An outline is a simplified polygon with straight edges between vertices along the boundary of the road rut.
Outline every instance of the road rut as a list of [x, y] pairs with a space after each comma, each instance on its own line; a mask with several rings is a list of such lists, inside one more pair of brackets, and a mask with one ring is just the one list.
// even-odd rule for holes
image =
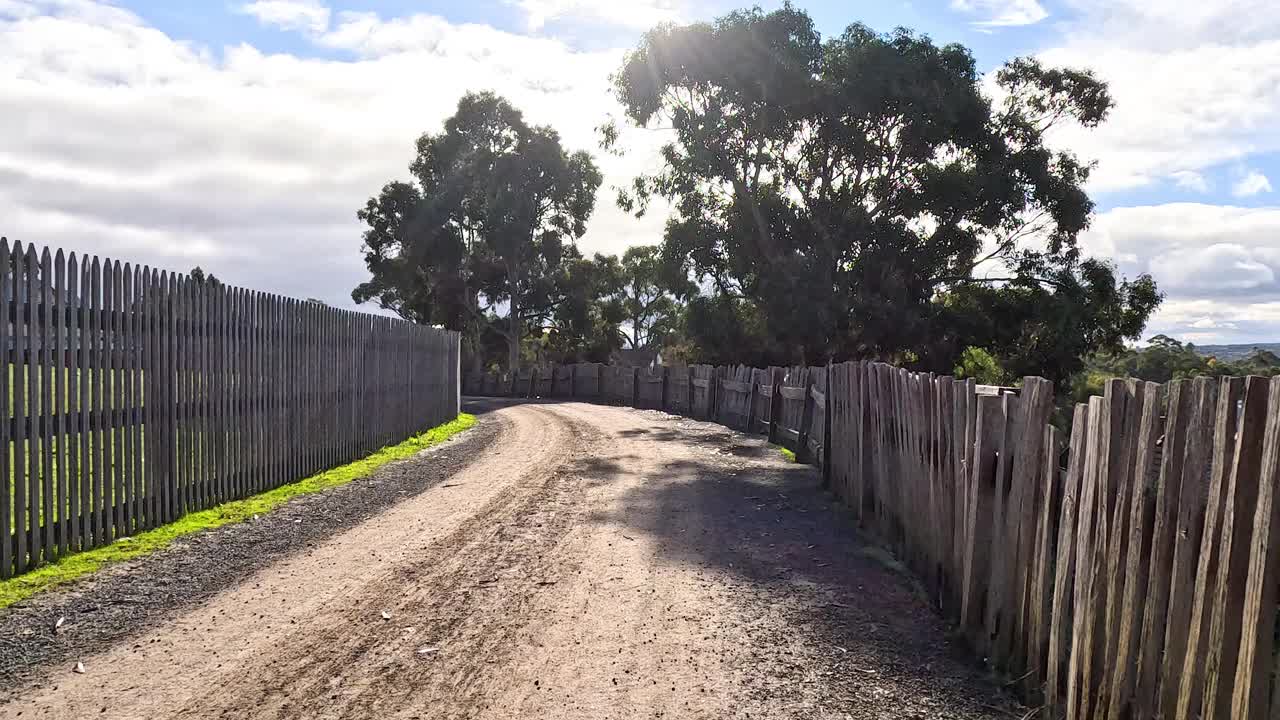
[[13, 690], [0, 716], [68, 718], [966, 718], [1009, 717], [1008, 700], [947, 639], [946, 629], [903, 575], [860, 541], [846, 514], [823, 494], [813, 470], [788, 463], [759, 439], [661, 413], [572, 403], [476, 402], [482, 424], [498, 427], [497, 437], [455, 475], [320, 543], [262, 568], [239, 584], [84, 659], [83, 675], [64, 663], [35, 684]]

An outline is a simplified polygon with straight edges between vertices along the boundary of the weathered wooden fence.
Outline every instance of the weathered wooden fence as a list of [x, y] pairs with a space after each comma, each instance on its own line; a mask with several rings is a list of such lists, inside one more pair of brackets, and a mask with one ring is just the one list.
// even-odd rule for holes
[[770, 435], [774, 441], [806, 457], [821, 458], [825, 440], [825, 395], [828, 368], [720, 368], [704, 365], [645, 368], [584, 363], [571, 365], [525, 368], [513, 374], [504, 372], [468, 373], [462, 383], [466, 394], [515, 397], [561, 397], [648, 409], [658, 409], [701, 419], [714, 419], [730, 427]]
[[[665, 373], [665, 410], [763, 432], [823, 468], [824, 479], [869, 531], [881, 538], [923, 581], [938, 609], [953, 620], [968, 643], [1049, 719], [1249, 719], [1280, 716], [1276, 641], [1280, 563], [1280, 378], [1202, 378], [1159, 384], [1112, 379], [1104, 394], [1076, 407], [1069, 439], [1050, 423], [1054, 388], [1042, 378], [1026, 378], [1016, 391], [859, 361], [820, 368], [668, 368]], [[596, 368], [599, 385], [575, 398], [634, 403], [634, 368]]]
[[350, 461], [456, 416], [459, 408], [458, 334], [400, 321], [222, 285], [134, 265], [2, 242], [0, 251], [0, 348], [7, 349], [8, 369], [0, 374], [0, 404], [10, 415], [0, 426], [0, 578], [22, 573], [42, 563], [170, 522], [186, 513], [257, 493]]

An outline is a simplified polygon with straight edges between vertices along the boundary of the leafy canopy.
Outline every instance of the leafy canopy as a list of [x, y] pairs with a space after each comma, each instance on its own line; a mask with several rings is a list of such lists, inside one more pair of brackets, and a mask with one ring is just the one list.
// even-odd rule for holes
[[506, 338], [510, 367], [518, 365], [520, 340], [533, 327], [541, 327], [566, 299], [568, 262], [580, 257], [573, 243], [584, 233], [602, 176], [586, 152], [566, 153], [555, 130], [526, 123], [520, 111], [496, 94], [485, 92], [465, 94], [440, 133], [420, 136], [411, 166], [412, 182], [390, 182], [357, 215], [368, 226], [364, 234], [365, 260], [373, 278], [354, 289], [356, 302], [375, 301], [409, 319], [463, 330], [477, 353], [482, 333], [489, 329]]
[[[712, 23], [657, 27], [630, 53], [615, 78], [615, 92], [634, 125], [670, 129], [661, 171], [636, 178], [618, 197], [621, 207], [643, 214], [654, 195], [668, 198], [675, 207], [661, 251], [665, 263], [681, 268], [711, 293], [751, 304], [773, 336], [803, 359], [817, 362], [832, 356], [933, 357], [947, 371], [965, 346], [983, 346], [995, 338], [969, 337], [930, 353], [942, 320], [952, 321], [955, 312], [941, 312], [941, 297], [958, 291], [970, 305], [1019, 303], [1027, 290], [1090, 296], [1085, 310], [1108, 329], [1082, 335], [1081, 347], [1135, 334], [1159, 298], [1148, 278], [1138, 290], [1124, 283], [1095, 282], [1101, 263], [1083, 266], [1076, 243], [1094, 208], [1083, 187], [1091, 169], [1069, 153], [1049, 149], [1044, 134], [1057, 123], [1071, 121], [1092, 128], [1105, 118], [1112, 104], [1105, 85], [1086, 72], [1045, 68], [1033, 59], [1015, 59], [995, 74], [997, 100], [985, 93], [971, 53], [960, 45], [941, 46], [904, 29], [881, 35], [858, 23], [824, 42], [807, 14], [787, 4], [778, 11], [738, 10]], [[973, 283], [996, 287], [994, 294], [968, 292]], [[617, 140], [616, 128], [606, 128], [605, 141]], [[1123, 315], [1138, 319], [1136, 323], [1115, 323]]]

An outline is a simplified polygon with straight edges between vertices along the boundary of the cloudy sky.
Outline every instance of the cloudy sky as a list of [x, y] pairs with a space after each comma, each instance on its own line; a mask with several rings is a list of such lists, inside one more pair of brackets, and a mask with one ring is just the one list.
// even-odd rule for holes
[[[534, 122], [554, 124], [570, 148], [596, 149], [595, 127], [617, 110], [607, 91], [608, 77], [644, 29], [657, 22], [710, 19], [742, 4], [721, 0], [118, 0], [0, 0], [0, 235], [182, 270], [199, 264], [230, 283], [350, 306], [349, 290], [364, 278], [355, 211], [388, 180], [406, 177], [414, 138], [437, 129], [466, 89], [493, 89], [511, 98]], [[1268, 0], [799, 0], [827, 35], [858, 19], [881, 30], [903, 25], [973, 48], [984, 72], [1017, 55], [1036, 54], [1049, 62], [1091, 67], [1111, 84], [1118, 106], [1103, 129], [1060, 139], [1100, 165], [1090, 187], [1100, 209], [1086, 243], [1091, 252], [1114, 259], [1123, 273], [1152, 272], [1169, 298], [1149, 329], [1197, 342], [1280, 341], [1280, 19]], [[605, 192], [582, 249], [611, 252], [661, 239], [662, 214], [639, 221], [620, 213]], [[620, 183], [652, 163], [653, 133], [633, 132], [625, 139], [636, 150], [624, 158], [600, 157], [607, 184]]]

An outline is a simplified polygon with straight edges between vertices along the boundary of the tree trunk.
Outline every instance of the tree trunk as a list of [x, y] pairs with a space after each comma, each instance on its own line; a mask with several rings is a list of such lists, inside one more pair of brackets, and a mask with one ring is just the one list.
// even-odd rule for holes
[[484, 363], [482, 342], [483, 330], [483, 317], [479, 310], [479, 301], [477, 292], [469, 288], [469, 283], [464, 283], [463, 288], [463, 301], [467, 313], [461, 329], [464, 346], [469, 350], [469, 370], [473, 373], [482, 373], [484, 369]]
[[484, 369], [481, 344], [477, 333], [469, 331], [464, 339], [469, 352], [469, 372], [476, 374], [482, 373]]
[[508, 262], [508, 280], [510, 292], [509, 323], [507, 337], [509, 348], [508, 369], [514, 373], [519, 369], [520, 360], [519, 355], [521, 334], [520, 321], [519, 287], [518, 270], [514, 263]]
[[520, 340], [519, 317], [516, 313], [516, 308], [513, 300], [512, 314], [509, 319], [509, 329], [507, 335], [509, 350], [508, 367], [513, 373], [519, 369], [520, 355]]

